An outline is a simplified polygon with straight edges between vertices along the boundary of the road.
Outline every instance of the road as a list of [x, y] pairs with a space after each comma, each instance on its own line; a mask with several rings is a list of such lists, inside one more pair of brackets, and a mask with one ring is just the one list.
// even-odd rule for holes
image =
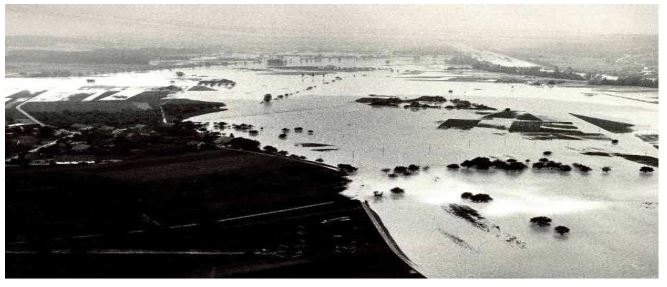
[[33, 97], [19, 104], [15, 107], [17, 111], [18, 111], [35, 123], [40, 125], [41, 126], [45, 126], [45, 124], [38, 120], [22, 109], [22, 106], [31, 100], [35, 98]]
[[376, 214], [370, 208], [367, 201], [364, 201], [360, 204], [381, 236], [385, 242], [392, 252], [407, 264], [414, 269], [416, 266], [403, 252], [388, 232], [388, 231], [378, 218]]
[[[215, 221], [219, 223], [251, 218], [259, 217], [268, 215], [272, 215], [316, 207], [331, 205], [335, 203], [334, 201], [325, 202], [301, 206], [277, 210], [253, 214], [234, 217], [219, 219]], [[76, 239], [91, 238], [100, 237], [108, 234], [102, 233], [98, 233], [97, 234], [93, 234], [79, 235], [73, 236], [70, 238]], [[166, 228], [171, 229], [178, 229], [194, 227], [199, 226], [199, 223], [191, 223], [189, 224], [185, 224], [169, 226]], [[127, 234], [132, 234], [141, 233], [145, 232], [144, 228], [139, 230], [132, 230], [127, 232]], [[28, 241], [20, 241], [18, 242], [12, 242], [6, 244], [24, 244]], [[52, 240], [63, 240], [66, 238], [55, 238]]]

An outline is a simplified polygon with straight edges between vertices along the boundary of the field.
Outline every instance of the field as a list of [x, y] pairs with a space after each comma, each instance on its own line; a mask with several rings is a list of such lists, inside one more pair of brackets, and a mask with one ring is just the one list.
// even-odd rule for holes
[[[124, 162], [99, 166], [7, 168], [7, 243], [8, 277], [308, 277], [420, 277], [414, 271], [391, 252], [359, 204], [340, 195], [347, 181], [334, 170], [288, 158], [230, 150], [218, 151]], [[386, 264], [369, 264], [381, 257]]]

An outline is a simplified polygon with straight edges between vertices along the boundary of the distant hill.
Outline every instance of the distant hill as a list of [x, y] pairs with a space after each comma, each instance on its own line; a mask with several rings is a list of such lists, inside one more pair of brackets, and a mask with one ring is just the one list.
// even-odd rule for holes
[[43, 36], [31, 35], [18, 35], [14, 36], [5, 36], [5, 46], [6, 50], [23, 49], [61, 50], [64, 51], [76, 51], [118, 47], [119, 46], [111, 42], [79, 38]]
[[621, 72], [637, 72], [646, 67], [653, 67], [657, 69], [658, 63], [658, 35], [597, 35], [585, 37], [560, 37], [544, 42], [527, 44], [522, 46], [504, 49], [501, 52], [526, 60], [542, 64], [557, 66], [562, 69], [570, 67], [578, 71], [594, 71], [614, 73]]

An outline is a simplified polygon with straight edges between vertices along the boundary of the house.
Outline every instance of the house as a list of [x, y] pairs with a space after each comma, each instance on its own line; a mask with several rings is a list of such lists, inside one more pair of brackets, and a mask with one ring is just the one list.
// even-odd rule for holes
[[75, 152], [83, 152], [88, 151], [91, 147], [90, 145], [82, 143], [78, 143], [73, 145], [72, 144], [71, 150]]
[[281, 67], [286, 65], [286, 61], [285, 60], [276, 58], [277, 59], [271, 59], [267, 60], [267, 66], [272, 67]]
[[234, 137], [226, 136], [220, 136], [213, 142], [217, 145], [223, 145], [231, 141]]

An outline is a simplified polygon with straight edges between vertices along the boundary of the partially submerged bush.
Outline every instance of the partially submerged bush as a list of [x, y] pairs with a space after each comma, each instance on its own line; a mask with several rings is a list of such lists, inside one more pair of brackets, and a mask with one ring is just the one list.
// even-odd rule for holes
[[547, 169], [556, 170], [564, 172], [568, 172], [572, 170], [572, 167], [566, 164], [562, 164], [562, 163], [549, 160], [545, 161], [544, 162], [541, 158], [539, 162], [533, 163], [532, 168], [535, 169]]
[[[467, 168], [474, 168], [483, 170], [487, 170], [491, 167], [498, 169], [512, 171], [519, 171], [524, 169], [528, 167], [524, 164], [515, 160], [509, 161], [505, 161], [498, 159], [492, 161], [486, 157], [477, 157], [471, 160], [466, 160], [460, 165]], [[454, 169], [453, 165], [449, 165], [453, 167]]]
[[461, 198], [463, 199], [467, 199], [477, 203], [484, 202], [484, 203], [487, 202], [494, 200], [487, 194], [473, 194], [469, 192], [465, 192], [461, 194]]
[[563, 165], [559, 167], [560, 172], [561, 171], [568, 172], [572, 170], [572, 167], [569, 165]]
[[485, 157], [477, 157], [471, 160], [467, 160], [463, 161], [460, 165], [463, 167], [470, 168], [472, 167], [478, 169], [485, 170], [489, 169], [491, 165], [491, 161], [489, 158]]
[[407, 167], [405, 166], [398, 166], [394, 167], [393, 172], [395, 174], [402, 174], [406, 176], [412, 175], [418, 171], [419, 171], [420, 167], [416, 165], [412, 164]]

